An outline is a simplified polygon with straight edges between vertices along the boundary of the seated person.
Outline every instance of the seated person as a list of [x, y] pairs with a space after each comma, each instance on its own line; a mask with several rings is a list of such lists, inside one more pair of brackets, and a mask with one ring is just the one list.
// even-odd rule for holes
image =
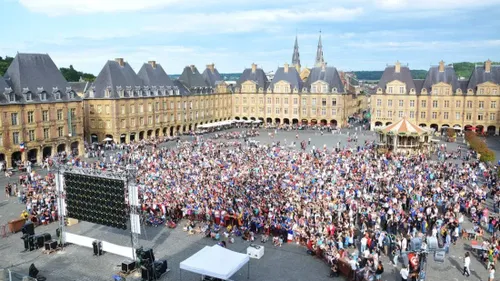
[[245, 230], [245, 232], [243, 234], [243, 240], [248, 241], [250, 240], [250, 234], [249, 230]]

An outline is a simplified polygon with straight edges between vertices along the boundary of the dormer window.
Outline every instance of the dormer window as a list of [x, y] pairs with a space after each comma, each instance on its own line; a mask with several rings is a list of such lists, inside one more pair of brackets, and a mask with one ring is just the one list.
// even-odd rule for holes
[[175, 89], [175, 94], [177, 95], [181, 94], [180, 93], [179, 89]]
[[106, 98], [110, 98], [111, 95], [111, 91], [108, 87], [104, 92], [104, 97]]
[[69, 94], [69, 99], [74, 99], [75, 97], [75, 92], [74, 91], [70, 91]]
[[415, 89], [413, 88], [410, 90], [413, 95], [415, 93]]
[[305, 86], [302, 90], [303, 93], [307, 93], [307, 89]]
[[16, 98], [14, 93], [10, 93], [9, 96], [9, 101], [12, 102], [16, 102]]
[[335, 86], [332, 90], [333, 93], [337, 93], [338, 91], [336, 87]]
[[47, 94], [44, 90], [42, 93], [41, 91], [40, 98], [43, 102], [44, 101], [47, 99]]
[[328, 93], [328, 85], [322, 85], [322, 93]]
[[60, 92], [58, 91], [54, 93], [54, 97], [56, 100], [60, 100], [61, 99]]
[[28, 101], [32, 101], [32, 93], [30, 92], [28, 92], [26, 96], [26, 100]]
[[119, 92], [119, 95], [122, 99], [124, 96], [124, 91], [125, 90], [121, 89], [117, 92]]

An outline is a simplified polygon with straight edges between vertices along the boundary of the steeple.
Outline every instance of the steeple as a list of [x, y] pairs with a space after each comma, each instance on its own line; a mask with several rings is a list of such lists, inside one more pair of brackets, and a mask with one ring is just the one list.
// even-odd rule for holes
[[321, 30], [320, 32], [319, 40], [318, 44], [316, 58], [315, 63], [315, 67], [320, 67], [323, 65], [324, 61], [323, 51], [322, 47]]
[[299, 73], [300, 71], [301, 66], [300, 61], [300, 57], [299, 53], [298, 40], [297, 35], [295, 39], [295, 40], [293, 56], [292, 57], [292, 66], [294, 66], [297, 70]]

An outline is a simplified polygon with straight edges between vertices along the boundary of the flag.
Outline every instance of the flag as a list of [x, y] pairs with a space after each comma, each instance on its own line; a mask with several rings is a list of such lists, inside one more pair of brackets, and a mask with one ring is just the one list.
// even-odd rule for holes
[[23, 152], [24, 152], [25, 148], [25, 145], [23, 141], [21, 144], [20, 142], [20, 151]]

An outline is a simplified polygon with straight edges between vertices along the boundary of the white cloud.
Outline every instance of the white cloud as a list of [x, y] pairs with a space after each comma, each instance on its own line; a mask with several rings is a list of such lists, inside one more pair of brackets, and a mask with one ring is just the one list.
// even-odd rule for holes
[[460, 9], [464, 9], [482, 7], [500, 4], [500, 0], [480, 0], [482, 1], [474, 0], [421, 0], [417, 1], [413, 0], [373, 0], [375, 7], [386, 10], [406, 10], [416, 12], [416, 11], [441, 9], [444, 16], [447, 10]]
[[363, 49], [380, 50], [384, 51], [391, 50], [431, 50], [442, 51], [450, 49], [456, 50], [459, 49], [472, 48], [476, 48], [495, 47], [500, 46], [500, 40], [480, 40], [476, 41], [396, 41], [368, 41], [350, 42], [346, 46], [359, 48]]

